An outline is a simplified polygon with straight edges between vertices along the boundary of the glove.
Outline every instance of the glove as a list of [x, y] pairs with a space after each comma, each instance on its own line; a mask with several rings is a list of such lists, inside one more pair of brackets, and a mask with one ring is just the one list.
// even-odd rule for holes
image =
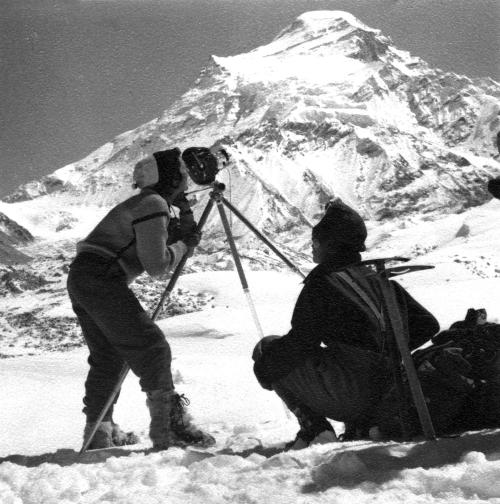
[[185, 243], [187, 247], [192, 248], [198, 246], [201, 240], [201, 232], [194, 231], [190, 231], [192, 232], [187, 233], [183, 236], [181, 241]]
[[175, 217], [172, 217], [169, 222], [168, 227], [168, 232], [167, 245], [170, 245], [182, 239], [182, 233], [180, 225], [179, 219]]
[[273, 341], [281, 338], [281, 336], [271, 335], [261, 339], [254, 348], [252, 355], [252, 358], [254, 362], [254, 373], [259, 383], [264, 389], [273, 390], [272, 383], [269, 379], [269, 367], [273, 368], [272, 363], [267, 362], [266, 356], [266, 350]]

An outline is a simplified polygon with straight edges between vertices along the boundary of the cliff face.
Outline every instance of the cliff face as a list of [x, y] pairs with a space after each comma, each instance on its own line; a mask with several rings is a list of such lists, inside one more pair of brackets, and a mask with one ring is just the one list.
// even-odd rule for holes
[[0, 213], [0, 264], [15, 264], [28, 262], [30, 258], [29, 256], [17, 250], [15, 246], [25, 245], [32, 241], [33, 237], [30, 232], [2, 213]]

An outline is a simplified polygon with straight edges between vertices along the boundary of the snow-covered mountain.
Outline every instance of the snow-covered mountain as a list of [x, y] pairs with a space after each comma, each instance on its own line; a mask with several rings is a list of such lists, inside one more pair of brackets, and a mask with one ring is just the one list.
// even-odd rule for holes
[[490, 79], [471, 79], [429, 67], [424, 61], [394, 47], [390, 39], [343, 11], [317, 11], [303, 14], [271, 42], [248, 53], [227, 57], [213, 57], [191, 89], [157, 119], [119, 136], [82, 160], [67, 166], [42, 179], [23, 186], [4, 200], [12, 204], [49, 193], [56, 199], [65, 194], [61, 211], [67, 211], [68, 203], [110, 205], [129, 193], [131, 168], [138, 159], [156, 150], [175, 146], [223, 144], [232, 155], [234, 162], [231, 179], [232, 198], [258, 223], [275, 232], [316, 216], [325, 200], [336, 194], [361, 210], [368, 217], [377, 219], [423, 212], [457, 212], [488, 200], [483, 181], [500, 171], [500, 165], [492, 157], [497, 154], [496, 134], [500, 127], [500, 85]]
[[[134, 162], [159, 149], [197, 145], [222, 145], [232, 156], [231, 168], [220, 173], [220, 180], [227, 185], [225, 196], [257, 227], [263, 230], [299, 263], [308, 262], [310, 225], [319, 218], [324, 203], [336, 195], [360, 211], [368, 221], [370, 254], [389, 250], [418, 257], [437, 250], [455, 240], [472, 239], [487, 230], [491, 214], [480, 209], [491, 200], [486, 190], [486, 180], [500, 173], [496, 136], [500, 128], [500, 84], [488, 78], [472, 79], [430, 67], [426, 62], [394, 47], [390, 39], [343, 11], [314, 11], [303, 14], [267, 44], [241, 55], [213, 58], [190, 89], [156, 119], [120, 135], [81, 160], [61, 168], [40, 180], [23, 185], [0, 203], [0, 211], [36, 237], [34, 244], [22, 247], [22, 251], [35, 258], [29, 273], [34, 276], [31, 283], [38, 286], [38, 274], [48, 271], [46, 281], [56, 284], [74, 252], [74, 242], [85, 235], [112, 205], [132, 194], [131, 175]], [[232, 267], [219, 218], [215, 211], [206, 225], [204, 239], [189, 267], [196, 269], [227, 269]], [[232, 226], [243, 256], [255, 267], [272, 266], [271, 257], [235, 217]], [[208, 198], [207, 192], [192, 194], [195, 214], [199, 216]], [[488, 249], [480, 271], [495, 271], [492, 249]], [[452, 242], [453, 254], [469, 250]], [[0, 282], [0, 293], [13, 291]], [[8, 279], [18, 274], [10, 266]], [[489, 245], [496, 243], [489, 233]]]

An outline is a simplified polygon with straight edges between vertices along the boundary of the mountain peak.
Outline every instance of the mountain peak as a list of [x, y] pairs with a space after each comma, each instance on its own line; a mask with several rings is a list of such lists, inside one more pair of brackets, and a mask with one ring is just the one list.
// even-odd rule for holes
[[361, 29], [366, 31], [377, 32], [361, 22], [353, 15], [347, 12], [338, 10], [333, 11], [325, 10], [313, 11], [306, 12], [301, 15], [289, 26], [282, 31], [275, 39], [276, 40], [294, 34], [306, 33], [317, 36], [329, 32], [341, 31], [349, 28]]
[[364, 82], [375, 69], [369, 65], [374, 62], [384, 62], [384, 57], [390, 50], [391, 41], [377, 30], [368, 27], [351, 14], [341, 11], [311, 11], [302, 14], [290, 25], [282, 31], [268, 44], [258, 47], [250, 52], [228, 57], [213, 57], [216, 66], [247, 82], [272, 82], [293, 80], [316, 84], [337, 83], [347, 80], [351, 83], [354, 73]]
[[379, 30], [374, 30], [363, 23], [350, 13], [342, 11], [311, 11], [302, 14], [287, 28], [280, 33], [273, 41], [288, 43], [288, 50], [303, 49], [304, 54], [311, 51], [329, 53], [334, 45], [344, 56], [353, 57], [367, 61], [378, 61], [378, 54], [384, 54], [391, 40], [382, 36]]

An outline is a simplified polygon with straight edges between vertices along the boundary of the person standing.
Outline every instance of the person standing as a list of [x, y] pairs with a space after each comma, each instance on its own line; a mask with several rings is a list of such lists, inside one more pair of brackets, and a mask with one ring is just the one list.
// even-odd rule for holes
[[[133, 175], [134, 185], [141, 191], [114, 207], [97, 225], [86, 238], [77, 244], [77, 254], [70, 267], [67, 284], [68, 293], [89, 350], [89, 372], [85, 383], [84, 412], [86, 416], [84, 435], [85, 441], [118, 380], [121, 370], [125, 362], [139, 378], [141, 388], [146, 394], [151, 420], [149, 433], [154, 449], [166, 449], [170, 446], [193, 444], [209, 445], [215, 442], [214, 438], [196, 427], [186, 409], [189, 400], [175, 391], [171, 370], [171, 349], [163, 333], [141, 306], [128, 284], [145, 271], [154, 279], [173, 269], [190, 248], [198, 245], [200, 237], [184, 193], [187, 187], [187, 171], [179, 149], [175, 148], [154, 153], [135, 164]], [[113, 421], [113, 405], [100, 423], [89, 449], [133, 443], [137, 438], [125, 435]], [[171, 204], [181, 207], [179, 231], [174, 242], [169, 235], [169, 225], [172, 219]]]

